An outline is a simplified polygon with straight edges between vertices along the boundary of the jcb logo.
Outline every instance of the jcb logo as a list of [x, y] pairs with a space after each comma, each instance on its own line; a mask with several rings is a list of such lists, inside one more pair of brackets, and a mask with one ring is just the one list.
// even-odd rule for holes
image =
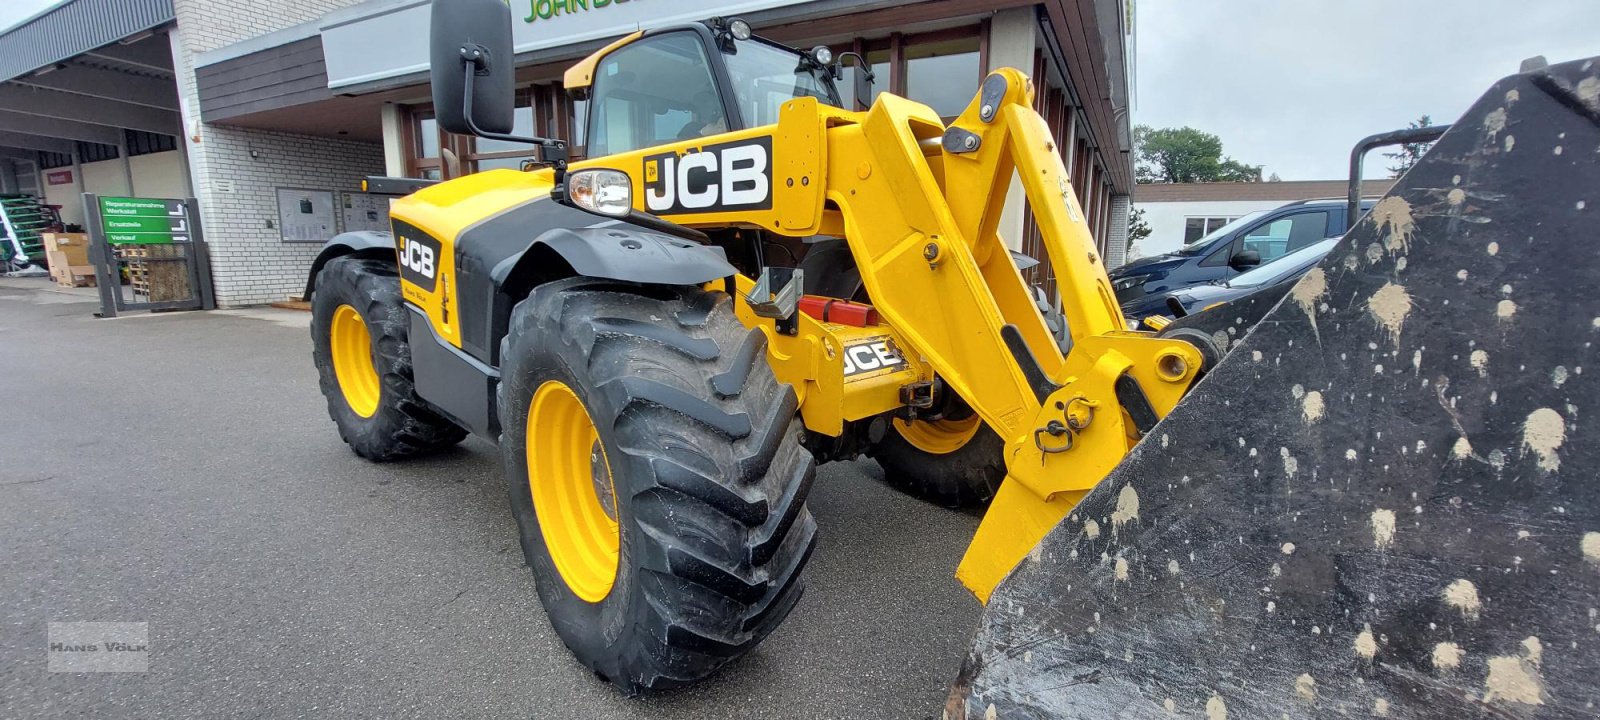
[[660, 215], [720, 212], [756, 209], [768, 209], [772, 206], [771, 187], [771, 137], [764, 136], [746, 140], [709, 146], [681, 156], [672, 152], [644, 157], [646, 207], [650, 212]]
[[432, 238], [408, 228], [399, 232], [399, 242], [397, 248], [401, 275], [403, 279], [429, 292], [433, 292], [437, 274], [440, 244]]
[[906, 366], [907, 362], [901, 353], [887, 338], [847, 346], [844, 351], [844, 374], [846, 378], [857, 375], [887, 369], [897, 370]]
[[435, 251], [414, 239], [402, 237], [401, 256], [401, 262], [415, 272], [431, 278], [435, 276]]

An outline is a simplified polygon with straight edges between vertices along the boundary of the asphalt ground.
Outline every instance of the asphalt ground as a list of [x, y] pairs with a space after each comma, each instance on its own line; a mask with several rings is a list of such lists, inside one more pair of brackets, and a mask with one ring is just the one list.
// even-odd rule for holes
[[[981, 609], [951, 576], [977, 519], [907, 499], [881, 484], [881, 470], [871, 461], [823, 465], [809, 502], [820, 526], [820, 542], [807, 570], [808, 591], [790, 618], [759, 649], [695, 688], [628, 700], [578, 666], [549, 627], [514, 539], [495, 446], [475, 438], [439, 457], [381, 466], [358, 459], [338, 439], [315, 383], [305, 314], [285, 311], [137, 314], [113, 320], [94, 319], [91, 292], [57, 293], [47, 280], [0, 280], [0, 718], [88, 717], [937, 718]], [[148, 623], [148, 671], [137, 673], [48, 673], [47, 622], [108, 621]]]

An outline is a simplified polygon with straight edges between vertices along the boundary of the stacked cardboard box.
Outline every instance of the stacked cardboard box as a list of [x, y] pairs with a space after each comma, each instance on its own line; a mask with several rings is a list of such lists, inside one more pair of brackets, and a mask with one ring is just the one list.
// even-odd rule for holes
[[65, 287], [86, 287], [95, 285], [95, 273], [88, 254], [89, 240], [87, 235], [82, 233], [43, 233], [42, 237], [51, 274], [58, 284]]

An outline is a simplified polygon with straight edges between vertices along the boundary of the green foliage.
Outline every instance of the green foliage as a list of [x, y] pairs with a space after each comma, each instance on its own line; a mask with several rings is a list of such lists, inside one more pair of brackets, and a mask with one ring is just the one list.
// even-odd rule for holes
[[1125, 261], [1131, 261], [1143, 256], [1140, 246], [1141, 241], [1151, 235], [1152, 229], [1144, 218], [1144, 209], [1135, 208], [1129, 213], [1128, 240], [1125, 256]]
[[1262, 166], [1249, 165], [1224, 156], [1220, 137], [1189, 127], [1155, 129], [1141, 124], [1134, 129], [1136, 154], [1136, 181], [1142, 183], [1236, 182], [1257, 182], [1262, 180]]
[[[1431, 147], [1433, 143], [1429, 142], [1422, 143], [1404, 143], [1397, 152], [1387, 152], [1383, 155], [1396, 163], [1388, 167], [1392, 178], [1398, 178], [1405, 174]], [[1417, 120], [1410, 123], [1408, 127], [1412, 129], [1431, 127], [1433, 123], [1429, 115], [1424, 114]]]
[[1135, 208], [1130, 215], [1129, 222], [1128, 237], [1130, 245], [1146, 238], [1150, 236], [1153, 230], [1145, 219], [1145, 210], [1141, 208]]

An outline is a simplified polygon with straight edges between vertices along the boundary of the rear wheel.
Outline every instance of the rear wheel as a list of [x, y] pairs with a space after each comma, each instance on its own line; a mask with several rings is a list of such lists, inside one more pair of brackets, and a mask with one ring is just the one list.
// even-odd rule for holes
[[331, 260], [319, 273], [312, 302], [313, 358], [319, 373], [319, 383], [341, 437], [358, 455], [374, 461], [395, 460], [455, 445], [468, 433], [427, 406], [415, 393], [408, 335], [407, 310], [403, 307], [397, 272], [392, 261], [344, 257]]
[[1006, 475], [1003, 454], [1004, 444], [1000, 437], [985, 425], [977, 414], [958, 401], [953, 401], [951, 410], [939, 419], [893, 420], [883, 439], [869, 447], [868, 453], [883, 467], [886, 482], [907, 494], [944, 507], [955, 508], [983, 507], [989, 503]]
[[814, 475], [814, 459], [800, 444], [801, 430], [794, 391], [776, 380], [765, 360], [765, 336], [738, 323], [726, 296], [685, 288], [648, 287], [578, 277], [541, 286], [514, 310], [504, 344], [500, 407], [509, 495], [525, 556], [551, 624], [582, 663], [629, 694], [691, 683], [751, 650], [785, 618], [801, 594], [800, 572], [813, 547], [816, 526], [804, 502]]

